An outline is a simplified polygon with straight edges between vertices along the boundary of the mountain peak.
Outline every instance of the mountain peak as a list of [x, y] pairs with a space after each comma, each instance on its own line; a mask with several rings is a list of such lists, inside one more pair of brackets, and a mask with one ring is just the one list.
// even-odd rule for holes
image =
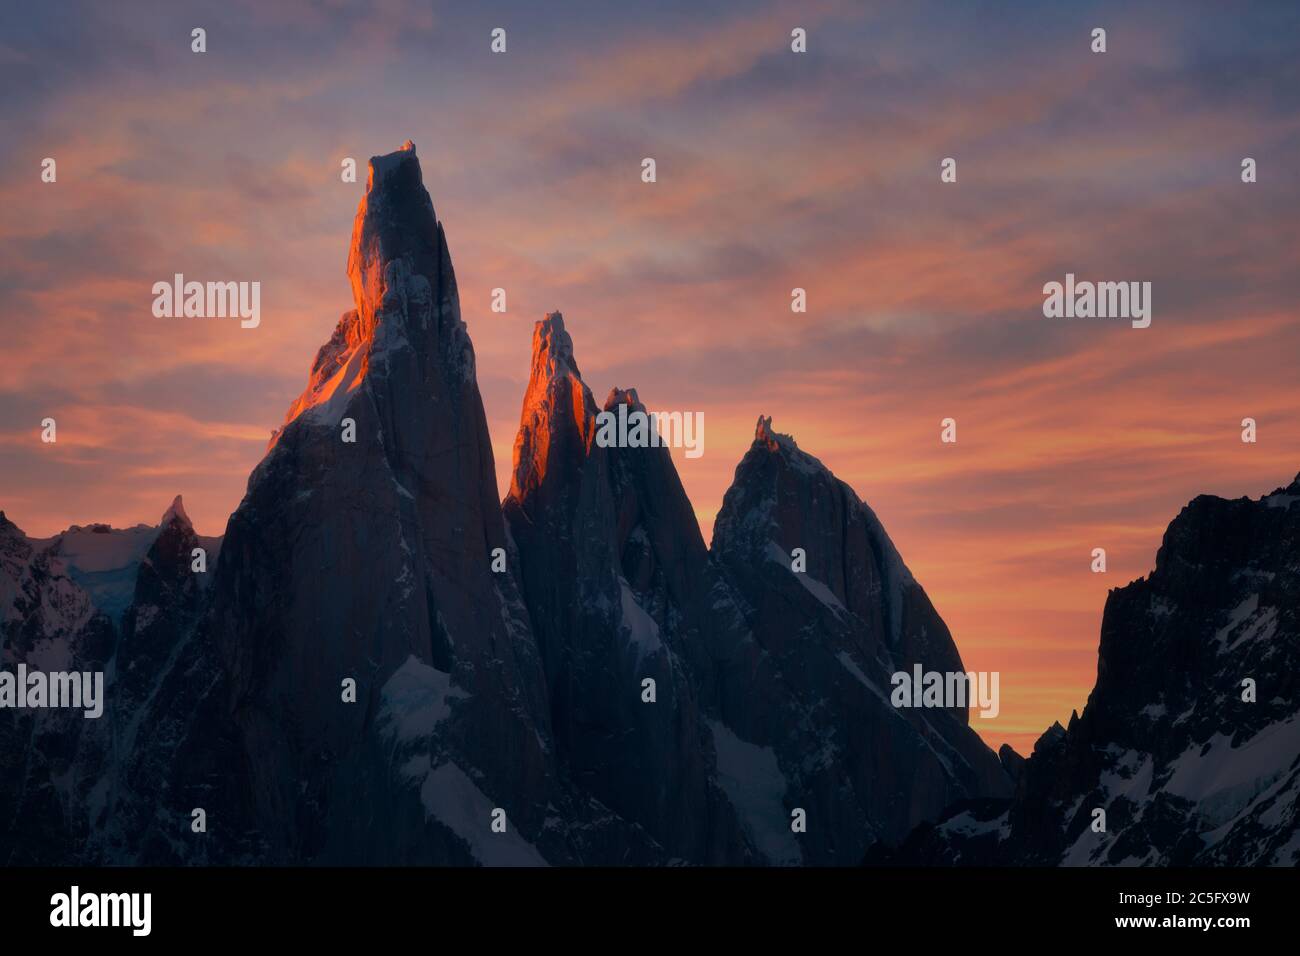
[[192, 522], [184, 508], [182, 495], [178, 494], [160, 520], [160, 526], [165, 527], [177, 521], [184, 526], [192, 527]]
[[772, 417], [760, 415], [756, 423], [754, 443], [751, 447], [751, 452], [756, 449], [764, 449], [768, 452], [779, 457], [789, 465], [805, 475], [812, 476], [824, 473], [830, 475], [829, 469], [816, 457], [800, 449], [793, 436], [775, 431], [772, 427]]
[[355, 218], [347, 268], [362, 329], [368, 336], [373, 334], [376, 313], [395, 303], [387, 297], [391, 290], [404, 299], [407, 292], [401, 279], [390, 267], [395, 260], [405, 260], [408, 274], [438, 277], [442, 262], [441, 233], [430, 197], [424, 186], [421, 167], [413, 143], [408, 140], [399, 150], [371, 158], [366, 192], [359, 203]]
[[792, 435], [776, 432], [772, 427], [772, 417], [760, 415], [757, 421], [755, 431], [755, 444], [763, 446], [775, 453], [779, 453], [783, 450], [791, 451], [801, 455], [806, 454], [801, 451]]
[[572, 338], [566, 330], [562, 313], [555, 311], [546, 314], [545, 318], [535, 323], [533, 342], [533, 367], [534, 377], [540, 370], [549, 381], [570, 373], [581, 378], [573, 352]]
[[1066, 736], [1066, 728], [1058, 721], [1054, 721], [1052, 725], [1044, 731], [1036, 741], [1032, 750], [1036, 753], [1044, 749], [1053, 747]]
[[780, 452], [780, 438], [790, 436], [780, 436], [772, 430], [772, 417], [760, 415], [757, 420], [754, 439], [755, 443], [763, 445], [774, 452]]
[[622, 389], [614, 386], [610, 391], [603, 405], [603, 410], [608, 411], [615, 409], [619, 405], [627, 405], [631, 411], [645, 411], [645, 407], [639, 399], [636, 388]]
[[331, 337], [319, 350], [310, 371], [307, 387], [289, 409], [283, 426], [273, 434], [268, 448], [275, 446], [289, 423], [311, 411], [322, 422], [337, 426], [356, 392], [366, 383], [376, 362], [385, 366], [393, 356], [409, 348], [439, 362], [444, 375], [467, 382], [475, 375], [472, 347], [460, 317], [456, 283], [444, 235], [423, 180], [414, 144], [408, 140], [399, 150], [371, 158], [368, 183], [355, 215], [347, 265], [355, 307], [340, 318]]
[[392, 152], [371, 157], [369, 161], [369, 172], [366, 191], [371, 193], [393, 174], [401, 169], [404, 164], [414, 163], [416, 174], [420, 173], [415, 145], [409, 138], [399, 149]]
[[557, 459], [573, 466], [588, 453], [595, 435], [595, 400], [583, 381], [573, 353], [573, 344], [560, 312], [555, 310], [536, 323], [534, 329], [530, 378], [522, 406], [520, 427], [516, 437], [510, 497], [522, 501], [545, 481]]

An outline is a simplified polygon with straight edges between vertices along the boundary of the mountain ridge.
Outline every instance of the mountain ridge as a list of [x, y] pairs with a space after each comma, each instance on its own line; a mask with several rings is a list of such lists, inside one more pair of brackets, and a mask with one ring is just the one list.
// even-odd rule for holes
[[[353, 227], [346, 266], [354, 301], [318, 352], [202, 573], [189, 560], [202, 543], [176, 497], [136, 566], [130, 600], [116, 625], [50, 551], [35, 549], [0, 513], [3, 661], [62, 661], [112, 670], [108, 720], [84, 727], [59, 714], [0, 716], [0, 756], [32, 768], [19, 787], [0, 785], [1, 860], [23, 862], [536, 865], [548, 864], [856, 865], [872, 847], [905, 846], [967, 805], [1007, 807], [1072, 771], [1068, 762], [1043, 770], [1099, 719], [1086, 710], [1027, 759], [992, 752], [971, 728], [967, 707], [899, 708], [890, 701], [891, 675], [912, 670], [965, 671], [955, 640], [876, 515], [854, 490], [760, 415], [707, 544], [667, 448], [605, 446], [596, 440], [595, 415], [619, 407], [646, 408], [635, 387], [614, 387], [600, 405], [583, 379], [560, 311], [537, 322], [507, 494], [499, 497], [491, 442], [445, 233], [427, 192], [413, 142], [373, 159]], [[1170, 536], [1165, 564], [1189, 561], [1200, 541]], [[15, 824], [35, 812], [47, 823], [28, 832]], [[1276, 549], [1265, 534], [1242, 548]], [[1260, 622], [1258, 606], [1233, 626]], [[211, 829], [190, 826], [198, 808]]]
[[1171, 521], [1158, 551], [1153, 571], [1108, 594], [1102, 622], [1097, 681], [1082, 712], [1045, 732], [1021, 767], [1011, 800], [952, 806], [939, 822], [923, 825], [894, 847], [881, 843], [865, 858], [872, 863], [987, 865], [1295, 865], [1300, 862], [1300, 718], [1296, 670], [1300, 663], [1300, 570], [1293, 561], [1300, 539], [1300, 478], [1257, 499], [1198, 495]]

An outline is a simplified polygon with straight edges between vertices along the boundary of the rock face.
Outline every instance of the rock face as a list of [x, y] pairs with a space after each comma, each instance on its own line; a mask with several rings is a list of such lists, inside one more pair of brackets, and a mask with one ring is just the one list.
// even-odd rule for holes
[[[753, 445], [739, 465], [716, 521], [712, 555], [732, 590], [742, 624], [713, 682], [722, 719], [738, 735], [737, 756], [761, 749], [779, 769], [785, 792], [821, 824], [800, 838], [798, 845], [805, 863], [856, 863], [871, 842], [903, 834], [959, 797], [1004, 795], [1011, 787], [995, 756], [968, 726], [965, 709], [900, 709], [890, 703], [891, 675], [919, 664], [927, 671], [958, 672], [965, 670], [949, 633], [873, 513], [850, 488], [788, 437], [772, 431], [770, 418], [759, 418]], [[750, 790], [738, 763], [737, 800]], [[807, 569], [795, 572], [795, 549], [801, 549]]]
[[[216, 839], [187, 846], [181, 836], [191, 828], [194, 807], [229, 820], [218, 796], [228, 785], [225, 776], [241, 766], [227, 739], [232, 730], [218, 692], [225, 687], [213, 649], [199, 629], [212, 577], [208, 543], [198, 537], [178, 495], [161, 519], [152, 544], [138, 568], [132, 601], [125, 613], [112, 664], [113, 679], [104, 729], [114, 742], [106, 758], [103, 778], [87, 807], [92, 831], [88, 850], [97, 862], [215, 862], [229, 857], [237, 838], [225, 827]], [[205, 571], [195, 569], [195, 549], [202, 549]]]
[[[874, 838], [901, 835], [960, 796], [1007, 794], [1011, 786], [997, 759], [966, 725], [966, 710], [900, 712], [888, 703], [889, 675], [918, 663], [931, 670], [962, 670], [960, 659], [945, 627], [869, 510], [822, 466], [761, 419], [753, 448], [741, 464], [718, 519], [713, 555], [707, 549], [666, 447], [600, 447], [595, 400], [581, 378], [561, 315], [551, 314], [535, 328], [532, 372], [516, 443], [513, 482], [504, 508], [519, 558], [524, 594], [544, 660], [559, 751], [574, 780], [653, 835], [671, 857], [706, 862], [855, 863]], [[601, 411], [647, 412], [635, 390], [613, 389]], [[792, 572], [788, 552], [799, 545], [815, 556], [806, 573]], [[654, 679], [658, 700], [648, 705], [637, 693], [645, 678]], [[815, 822], [797, 837], [790, 823], [799, 809]]]
[[88, 592], [74, 581], [64, 560], [59, 556], [57, 544], [40, 547], [43, 542], [32, 542], [0, 511], [0, 636], [6, 664], [22, 662], [47, 670], [64, 670], [79, 662], [102, 665], [111, 652], [111, 623], [96, 607]]
[[123, 618], [122, 633], [117, 646], [115, 683], [117, 691], [118, 716], [129, 719], [154, 690], [158, 674], [163, 672], [167, 661], [197, 619], [202, 608], [204, 583], [208, 578], [207, 572], [197, 573], [192, 569], [194, 549], [199, 548], [199, 540], [185, 511], [181, 497], [177, 496], [161, 521], [154, 540], [137, 571], [133, 599]]
[[[103, 767], [97, 755], [82, 756], [83, 741], [94, 737], [91, 721], [84, 720], [81, 710], [0, 708], [0, 865], [28, 865], [74, 859], [89, 832], [89, 823], [80, 809]], [[37, 547], [0, 511], [0, 669], [16, 674], [19, 664], [38, 671], [103, 671], [112, 652], [115, 631], [110, 617], [96, 609], [90, 595], [73, 580], [54, 546]]]
[[[614, 811], [645, 829], [672, 859], [717, 863], [745, 863], [754, 856], [717, 781], [711, 734], [701, 712], [687, 665], [689, 635], [678, 625], [696, 606], [680, 579], [708, 561], [698, 529], [665, 448], [604, 448], [595, 442], [597, 405], [581, 378], [562, 316], [555, 312], [536, 325], [531, 375], [516, 443], [512, 487], [503, 507], [517, 552], [524, 595], [542, 653], [558, 750], [572, 780]], [[612, 410], [620, 401], [643, 411], [634, 393], [614, 391], [604, 407]]]
[[[194, 625], [204, 607], [204, 575], [192, 573], [192, 550], [200, 545], [215, 554], [221, 539], [198, 539], [178, 497], [158, 525], [121, 530], [102, 525], [75, 527], [50, 539], [28, 539], [0, 517], [0, 552], [4, 553], [3, 576], [7, 626], [2, 663], [6, 670], [21, 662], [33, 669], [105, 673], [103, 716], [87, 721], [79, 710], [0, 711], [0, 765], [21, 768], [21, 772], [0, 777], [0, 803], [6, 827], [0, 831], [0, 862], [45, 864], [200, 861], [204, 856], [164, 839], [145, 846], [141, 841], [154, 819], [163, 819], [162, 831], [179, 832], [193, 805], [175, 807], [170, 787], [174, 762], [187, 744], [218, 762], [223, 759], [215, 720], [202, 720], [192, 740], [177, 732], [180, 717], [195, 714], [214, 677], [213, 655], [200, 653], [193, 640]], [[124, 598], [122, 588], [128, 570], [133, 584]]]
[[[506, 546], [485, 419], [445, 238], [423, 183], [413, 144], [372, 160], [367, 190], [356, 217], [347, 267], [356, 303], [317, 355], [307, 388], [293, 406], [227, 526], [207, 625], [229, 683], [230, 711], [246, 748], [254, 829], [265, 836], [271, 860], [424, 863], [482, 860], [480, 826], [465, 815], [502, 807], [509, 816], [508, 838], [490, 843], [494, 861], [539, 860], [535, 841], [563, 860], [567, 851], [557, 829], [547, 825], [548, 805], [560, 806], [542, 670], [512, 576], [490, 572], [491, 553]], [[356, 681], [356, 704], [340, 704], [344, 680]]]
[[[953, 807], [939, 824], [920, 827], [895, 851], [874, 854], [876, 861], [949, 864], [1148, 865], [1296, 865], [1300, 860], [1300, 647], [1300, 565], [1300, 480], [1258, 500], [1198, 496], [1169, 525], [1151, 575], [1109, 593], [1102, 625], [1097, 680], [1083, 713], [1045, 733], [1024, 766], [1012, 801]], [[1105, 832], [1093, 830], [1096, 809], [1105, 811]]]

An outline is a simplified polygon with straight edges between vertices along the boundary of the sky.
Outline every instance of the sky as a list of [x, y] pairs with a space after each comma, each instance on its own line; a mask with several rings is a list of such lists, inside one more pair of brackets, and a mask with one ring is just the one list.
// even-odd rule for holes
[[[1290, 482], [1300, 470], [1300, 425], [1295, 414], [1300, 234], [1300, 6], [1293, 3], [563, 3], [256, 2], [75, 4], [53, 1], [0, 11], [0, 508], [31, 536], [51, 535], [74, 523], [155, 524], [178, 492], [201, 534], [220, 534], [318, 350], [351, 302], [345, 257], [368, 158], [413, 140], [451, 249], [492, 437], [501, 494], [506, 492], [535, 319], [562, 310], [586, 381], [600, 401], [612, 386], [635, 387], [650, 408], [704, 412], [705, 454], [675, 459], [706, 536], [760, 413], [826, 464], [872, 506], [953, 633], [967, 668], [1000, 672], [1001, 714], [971, 722], [987, 741], [1027, 751], [1044, 728], [1082, 708], [1095, 677], [1099, 627], [1107, 591], [1150, 572], [1166, 525], [1195, 495], [1258, 496]], [[152, 284], [180, 272], [193, 279], [260, 281], [262, 322], [154, 318]], [[1043, 283], [1082, 279], [1152, 283], [1152, 324], [1043, 317]], [[59, 423], [56, 444], [39, 441], [44, 417]], [[807, 289], [807, 313], [790, 311], [792, 288]], [[940, 442], [941, 420], [957, 420], [957, 442]], [[192, 28], [206, 29], [207, 53], [191, 52]], [[807, 30], [807, 53], [790, 51], [793, 28]], [[1244, 417], [1257, 420], [1258, 442], [1240, 441]], [[358, 183], [341, 181], [345, 157], [358, 160]], [[1258, 182], [1241, 182], [1242, 158], [1256, 160]], [[940, 162], [956, 159], [957, 182], [940, 182]], [[495, 287], [507, 289], [507, 313], [489, 309]], [[495, 27], [506, 29], [507, 53], [489, 51]], [[657, 182], [641, 182], [642, 158], [656, 159]], [[43, 158], [57, 160], [57, 182], [41, 182]], [[1095, 27], [1107, 30], [1107, 52], [1091, 52]], [[1107, 551], [1107, 572], [1090, 570], [1097, 547]]]

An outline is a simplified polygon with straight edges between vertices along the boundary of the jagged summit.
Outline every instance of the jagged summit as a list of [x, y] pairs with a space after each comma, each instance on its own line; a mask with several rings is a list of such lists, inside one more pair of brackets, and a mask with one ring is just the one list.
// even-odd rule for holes
[[771, 417], [759, 416], [754, 442], [738, 466], [715, 522], [711, 552], [719, 560], [738, 569], [757, 563], [772, 562], [788, 568], [791, 549], [803, 548], [808, 556], [807, 574], [797, 582], [817, 581], [825, 587], [813, 593], [834, 609], [847, 610], [869, 622], [877, 637], [907, 666], [919, 661], [937, 670], [964, 670], [948, 629], [913, 576], [878, 517], [847, 483], [835, 476], [821, 461], [798, 448], [793, 437], [773, 431]]
[[759, 414], [756, 425], [754, 441], [767, 447], [773, 451], [779, 451], [781, 446], [781, 438], [787, 439], [793, 445], [793, 437], [786, 435], [779, 435], [772, 430], [772, 417]]
[[[1288, 488], [1259, 499], [1198, 495], [1168, 525], [1152, 573], [1108, 593], [1101, 625], [1096, 682], [1081, 713], [1074, 712], [1064, 728], [1058, 721], [1042, 735], [1024, 766], [1014, 798], [981, 820], [978, 828], [941, 826], [912, 834], [893, 857], [894, 862], [978, 865], [1296, 865], [1300, 860], [1297, 807], [1300, 796], [1300, 728], [1295, 677], [1300, 671], [1299, 568], [1294, 558], [1300, 545], [1300, 510]], [[1091, 828], [1095, 808], [1105, 808], [1110, 818], [1104, 834]]]
[[[438, 361], [441, 376], [467, 384], [474, 376], [474, 352], [460, 315], [457, 288], [445, 237], [424, 183], [414, 144], [408, 140], [399, 150], [371, 158], [366, 191], [358, 205], [346, 263], [355, 307], [341, 316], [329, 340], [319, 350], [312, 365], [307, 386], [289, 408], [283, 426], [273, 433], [267, 449], [274, 448], [291, 422], [306, 418], [309, 423], [336, 426], [378, 367], [386, 374], [394, 362], [407, 362], [412, 351], [420, 356], [415, 362]], [[459, 385], [451, 398], [458, 401]]]
[[536, 323], [534, 329], [530, 378], [522, 406], [520, 427], [514, 444], [512, 478], [509, 496], [517, 501], [527, 500], [530, 491], [542, 485], [547, 479], [558, 480], [553, 469], [558, 461], [572, 470], [591, 448], [594, 439], [596, 406], [593, 395], [582, 379], [573, 351], [573, 344], [560, 312], [555, 311]]
[[618, 387], [612, 387], [603, 405], [603, 410], [608, 411], [614, 409], [621, 404], [625, 404], [633, 411], [646, 411], [645, 406], [639, 399], [636, 388], [623, 389]]
[[[1278, 488], [1264, 497], [1266, 501], [1282, 497], [1287, 497], [1300, 496], [1300, 473], [1296, 477], [1288, 486]], [[1275, 499], [1271, 503], [1276, 507], [1279, 503]], [[1290, 504], [1289, 500], [1286, 504]]]
[[[544, 825], [548, 805], [562, 806], [534, 640], [512, 576], [492, 567], [507, 545], [492, 453], [469, 336], [461, 319], [455, 271], [412, 145], [375, 159], [354, 221], [347, 263], [354, 301], [313, 363], [309, 384], [249, 482], [247, 493], [229, 522], [212, 584], [206, 635], [224, 677], [210, 706], [235, 722], [228, 733], [248, 746], [242, 765], [252, 800], [244, 827], [267, 834], [269, 858], [453, 862], [536, 859], [533, 838], [549, 859], [565, 860], [564, 834]], [[466, 807], [497, 806], [511, 794], [526, 794], [537, 803], [510, 804], [511, 840], [484, 840]], [[337, 698], [303, 691], [354, 674], [364, 705], [339, 708]]]
[[347, 268], [363, 329], [370, 329], [376, 314], [394, 303], [384, 298], [388, 290], [403, 295], [396, 276], [388, 274], [389, 264], [405, 258], [410, 274], [422, 276], [435, 283], [441, 275], [445, 249], [431, 199], [423, 184], [422, 170], [413, 145], [409, 140], [402, 148], [392, 153], [371, 158], [366, 192], [359, 204], [354, 224]]
[[1066, 734], [1066, 728], [1058, 721], [1054, 721], [1052, 725], [1043, 732], [1034, 744], [1033, 751], [1036, 752], [1042, 749], [1051, 747], [1064, 738]]
[[192, 527], [192, 522], [185, 510], [183, 503], [182, 495], [178, 494], [160, 520], [159, 525], [164, 528], [174, 523], [178, 523], [185, 527]]
[[[722, 863], [750, 862], [757, 854], [716, 782], [711, 734], [685, 663], [707, 655], [705, 640], [720, 638], [709, 617], [711, 580], [704, 543], [666, 448], [644, 452], [595, 441], [598, 406], [580, 375], [562, 316], [553, 312], [535, 325], [531, 374], [521, 413], [511, 488], [503, 507], [517, 553], [521, 587], [543, 662], [557, 750], [575, 778], [606, 808], [648, 832], [661, 848], [659, 859]], [[603, 407], [641, 408], [636, 390], [612, 389]], [[653, 708], [627, 692], [648, 678], [657, 690]]]
[[[900, 710], [890, 704], [891, 674], [914, 668], [953, 673], [966, 670], [946, 625], [904, 563], [883, 525], [850, 487], [816, 459], [800, 450], [792, 437], [774, 431], [771, 417], [759, 416], [753, 442], [738, 466], [715, 522], [710, 556], [736, 594], [735, 604], [760, 656], [733, 695], [745, 704], [732, 710], [734, 731], [744, 740], [772, 747], [790, 776], [801, 774], [800, 761], [811, 752], [831, 753], [823, 772], [801, 780], [802, 787], [826, 793], [811, 800], [853, 809], [853, 815], [838, 822], [823, 844], [804, 838], [799, 843], [805, 861], [829, 861], [890, 834], [904, 834], [921, 819], [934, 819], [953, 800], [1007, 794], [1012, 773], [971, 729], [967, 707]], [[835, 714], [835, 725], [856, 728], [849, 738], [819, 736], [821, 710]], [[889, 754], [888, 788], [870, 768], [873, 754]], [[748, 645], [744, 638], [727, 654], [742, 655]]]
[[828, 468], [816, 457], [800, 449], [792, 435], [776, 432], [772, 427], [772, 417], [760, 415], [757, 421], [752, 449], [764, 449], [768, 452], [782, 457], [799, 470], [808, 473], [830, 473]]
[[367, 183], [367, 193], [372, 192], [377, 182], [382, 183], [385, 178], [400, 167], [406, 161], [416, 159], [416, 147], [412, 140], [407, 139], [399, 149], [391, 153], [374, 156], [369, 159], [369, 173]]
[[540, 371], [545, 379], [552, 380], [569, 373], [582, 378], [574, 356], [572, 339], [565, 327], [562, 312], [552, 311], [535, 324], [532, 352], [532, 359], [534, 376]]

